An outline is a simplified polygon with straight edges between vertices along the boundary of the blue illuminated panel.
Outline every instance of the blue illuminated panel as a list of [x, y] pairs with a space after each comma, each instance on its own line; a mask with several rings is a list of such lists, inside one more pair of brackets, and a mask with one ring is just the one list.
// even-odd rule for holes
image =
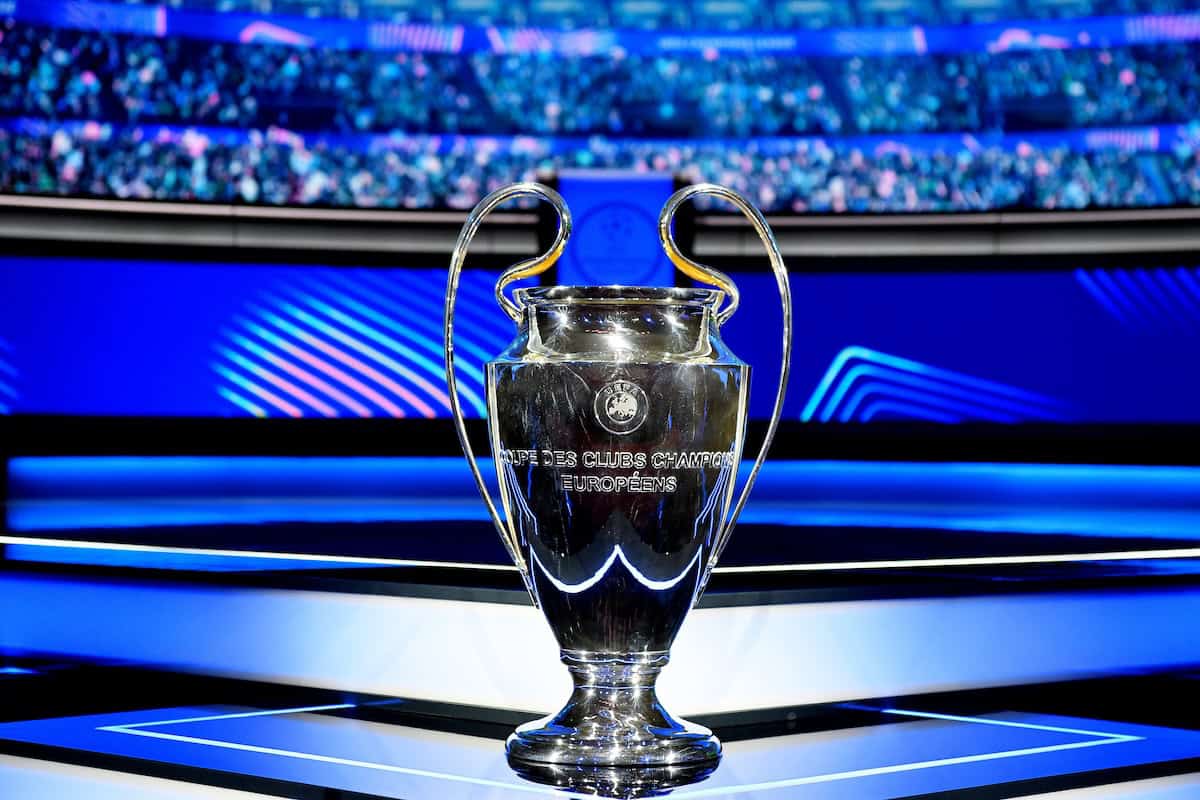
[[17, 374], [16, 369], [12, 362], [11, 347], [4, 339], [0, 338], [0, 414], [7, 414], [12, 412], [12, 408], [17, 398]]
[[[854, 423], [894, 421], [1023, 423], [1194, 423], [1200, 420], [1200, 373], [1191, 368], [1200, 340], [1200, 270], [1190, 267], [975, 273], [804, 274], [792, 276], [795, 322], [794, 362], [784, 418], [797, 421]], [[777, 290], [769, 273], [734, 275], [743, 295], [742, 307], [724, 329], [725, 339], [739, 356], [755, 365], [751, 394], [752, 415], [762, 417], [770, 412], [779, 359]]]
[[[163, 416], [447, 417], [441, 341], [444, 269], [373, 269], [47, 258], [0, 258], [0, 412]], [[1200, 340], [1200, 270], [1189, 266], [978, 273], [794, 274], [795, 356], [784, 419], [821, 423], [925, 422], [1200, 423], [1200, 373], [1191, 368]], [[457, 329], [460, 385], [467, 414], [480, 418], [485, 411], [482, 364], [509, 344], [515, 329], [493, 302], [494, 273], [470, 271], [464, 277]], [[736, 274], [743, 305], [723, 331], [733, 350], [753, 365], [752, 415], [762, 418], [770, 411], [779, 351], [776, 289], [769, 273]], [[667, 284], [665, 261], [654, 260], [623, 279]], [[563, 260], [564, 278], [594, 283], [603, 279]]]
[[[7, 527], [14, 532], [57, 530], [299, 522], [377, 522], [488, 521], [464, 459], [454, 457], [354, 458], [222, 457], [19, 457], [8, 462]], [[804, 527], [832, 526], [1073, 535], [1116, 539], [1098, 549], [1121, 549], [1120, 537], [1192, 543], [1200, 536], [1200, 468], [1165, 466], [767, 461], [741, 520], [746, 523]], [[482, 459], [481, 468], [490, 481], [495, 472], [489, 459]]]
[[[0, 412], [128, 415], [346, 417], [435, 417], [448, 415], [442, 348], [442, 319], [445, 273], [442, 269], [399, 270], [34, 258], [0, 258], [0, 293], [5, 311], [0, 317]], [[514, 332], [490, 296], [496, 275], [470, 271], [464, 274], [459, 305], [458, 351], [463, 405], [469, 416], [483, 415], [482, 364], [506, 345]]]
[[668, 260], [660, 244], [657, 226], [659, 211], [674, 190], [674, 179], [670, 173], [633, 173], [568, 170], [558, 173], [558, 189], [570, 209], [574, 225], [570, 245], [556, 266], [557, 282], [564, 285], [674, 286], [676, 282], [675, 269]]

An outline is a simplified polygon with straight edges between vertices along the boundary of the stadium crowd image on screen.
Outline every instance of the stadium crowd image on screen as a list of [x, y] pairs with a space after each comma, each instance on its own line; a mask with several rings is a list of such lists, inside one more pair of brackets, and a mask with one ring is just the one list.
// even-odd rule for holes
[[1200, 1], [1158, 0], [0, 0], [0, 799], [29, 800], [668, 798], [915, 800], [1197, 800], [1200, 796], [1200, 370]]
[[1187, 0], [988, 0], [905, 0], [896, 3], [756, 0], [723, 3], [597, 2], [306, 2], [187, 0], [159, 5], [88, 0], [11, 0], [0, 49], [4, 72], [1, 190], [52, 195], [347, 207], [468, 208], [497, 185], [564, 168], [617, 168], [677, 172], [737, 188], [770, 213], [851, 213], [1178, 206], [1200, 203], [1198, 133], [1200, 20]]

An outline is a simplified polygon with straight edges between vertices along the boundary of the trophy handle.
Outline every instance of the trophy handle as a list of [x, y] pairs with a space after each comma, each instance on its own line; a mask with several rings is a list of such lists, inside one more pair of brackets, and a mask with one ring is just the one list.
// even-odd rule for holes
[[537, 275], [549, 269], [561, 255], [571, 231], [570, 214], [561, 196], [550, 188], [533, 182], [510, 184], [487, 195], [468, 215], [452, 252], [447, 282], [444, 327], [445, 370], [452, 416], [458, 437], [479, 491], [500, 537], [536, 603], [527, 562], [523, 558], [514, 528], [498, 511], [481, 473], [468, 438], [456, 384], [453, 333], [454, 313], [461, 274], [469, 246], [485, 218], [500, 205], [514, 198], [525, 196], [537, 197], [553, 206], [558, 216], [558, 225], [554, 242], [544, 254], [523, 261], [506, 269], [499, 278], [495, 291], [497, 301], [508, 316], [519, 324], [522, 310], [502, 292], [513, 281]]
[[772, 443], [781, 416], [790, 369], [792, 342], [792, 303], [788, 273], [781, 254], [770, 227], [761, 213], [755, 206], [735, 191], [715, 184], [703, 183], [688, 186], [674, 193], [664, 206], [659, 219], [659, 235], [667, 256], [680, 271], [693, 279], [717, 286], [729, 296], [729, 303], [715, 315], [719, 327], [733, 315], [739, 305], [740, 295], [734, 282], [722, 272], [692, 260], [681, 252], [674, 238], [673, 223], [675, 213], [684, 202], [701, 195], [715, 196], [732, 204], [747, 217], [767, 251], [782, 302], [782, 359], [774, 406], [763, 442], [743, 488], [727, 520], [719, 531], [699, 584], [696, 599], [703, 593], [711, 574], [728, 542]]

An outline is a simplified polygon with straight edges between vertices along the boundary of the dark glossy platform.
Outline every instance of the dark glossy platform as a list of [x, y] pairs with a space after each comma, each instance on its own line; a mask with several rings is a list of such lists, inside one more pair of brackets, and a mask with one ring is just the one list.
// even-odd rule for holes
[[[1199, 661], [1196, 641], [1182, 628], [1200, 603], [1200, 509], [1194, 508], [1200, 474], [1158, 476], [1109, 503], [1080, 477], [1072, 509], [1036, 481], [965, 505], [940, 483], [910, 499], [887, 471], [858, 480], [838, 502], [854, 519], [832, 518], [817, 500], [765, 496], [765, 518], [743, 525], [684, 635], [673, 667], [693, 704], [680, 712], [719, 733], [727, 756], [711, 776], [540, 775], [582, 795], [763, 798], [1007, 798], [1200, 771], [1200, 713], [1190, 703], [1200, 682], [1184, 673], [809, 706], [751, 710], [763, 706], [1042, 681], [1139, 669], [1170, 670]], [[569, 795], [568, 791], [515, 775], [502, 756], [504, 735], [562, 697], [512, 690], [559, 676], [544, 630], [504, 555], [487, 524], [453, 508], [440, 521], [405, 518], [362, 519], [380, 507], [352, 496], [331, 520], [229, 520], [242, 499], [178, 506], [218, 521], [168, 524], [157, 516], [162, 500], [138, 498], [123, 504], [78, 504], [68, 497], [8, 506], [0, 573], [4, 600], [37, 613], [10, 622], [5, 643], [26, 649], [25, 657], [0, 663], [0, 753], [291, 798], [495, 798]], [[141, 665], [285, 683], [478, 703], [481, 708], [88, 665], [63, 668], [29, 655], [50, 652], [135, 660]], [[886, 488], [904, 501], [862, 512], [859, 495], [876, 498]], [[729, 687], [748, 690], [747, 703], [708, 703]], [[123, 637], [153, 618], [155, 637]], [[738, 648], [711, 648], [718, 639], [738, 641]], [[331, 636], [345, 649], [330, 658]], [[736, 676], [714, 688], [712, 675]], [[251, 510], [277, 511], [266, 499]]]
[[[407, 800], [477, 798], [481, 788], [496, 800], [534, 795], [562, 796], [561, 790], [540, 787], [515, 775], [504, 760], [501, 744], [496, 740], [320, 714], [346, 706], [265, 710], [240, 707], [181, 707], [0, 725], [0, 738], [127, 759], [131, 769], [144, 760], [180, 766], [181, 776], [194, 769], [276, 781]], [[709, 797], [792, 796], [785, 791], [805, 787], [805, 797], [858, 799], [904, 797], [1174, 761], [1200, 757], [1200, 733], [1068, 717], [1007, 712], [971, 717], [892, 709], [900, 723], [728, 743], [722, 766], [701, 782], [671, 791], [678, 798]]]
[[[229, 696], [244, 702], [169, 705], [0, 723], [0, 752], [282, 797], [442, 799], [592, 796], [628, 797], [837, 798], [1021, 797], [1043, 792], [1200, 770], [1200, 732], [1180, 723], [1190, 713], [1171, 696], [1197, 688], [1193, 675], [1133, 677], [1071, 684], [761, 712], [707, 719], [726, 737], [725, 758], [711, 775], [673, 775], [674, 788], [635, 772], [611, 773], [597, 786], [596, 776], [561, 769], [532, 781], [515, 774], [504, 759], [502, 736], [519, 714], [373, 698], [337, 698], [319, 693], [99, 667], [48, 667], [25, 661], [26, 667], [12, 669], [5, 689], [29, 686], [33, 705], [37, 694], [87, 684], [108, 697], [77, 696], [79, 709], [137, 704], [139, 683], [148, 698]], [[246, 704], [244, 698], [257, 694], [276, 703]], [[305, 697], [320, 701], [306, 706], [281, 703]], [[1094, 716], [1060, 713], [1093, 706]]]

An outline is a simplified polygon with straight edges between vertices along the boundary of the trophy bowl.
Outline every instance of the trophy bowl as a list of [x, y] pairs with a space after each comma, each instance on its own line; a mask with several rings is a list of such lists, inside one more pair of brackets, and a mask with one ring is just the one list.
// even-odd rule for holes
[[[775, 432], [786, 386], [791, 349], [791, 304], [787, 273], [769, 228], [757, 209], [731, 190], [705, 183], [682, 189], [669, 199], [659, 220], [660, 237], [670, 259], [687, 276], [717, 288], [570, 286], [519, 288], [510, 299], [503, 291], [510, 282], [545, 272], [561, 254], [570, 234], [570, 215], [558, 194], [538, 184], [515, 184], [490, 194], [469, 216], [453, 253], [448, 281], [445, 322], [446, 372], [456, 430], [489, 513], [533, 600], [548, 620], [574, 684], [572, 695], [560, 712], [518, 728], [507, 740], [507, 757], [516, 765], [572, 765], [576, 767], [653, 767], [713, 764], [721, 757], [721, 742], [707, 729], [672, 717], [657, 700], [655, 685], [685, 616], [701, 595], [737, 520]], [[675, 244], [672, 223], [678, 206], [701, 193], [727, 199], [747, 216], [767, 248], [783, 305], [783, 360], [775, 405], [764, 442], [737, 501], [733, 502], [746, 427], [750, 370], [720, 339], [720, 327], [738, 308], [738, 290], [728, 277], [683, 255]], [[496, 300], [518, 327], [512, 344], [486, 366], [488, 429], [500, 490], [500, 513], [490, 496], [466, 434], [455, 382], [453, 326], [458, 284], [469, 243], [486, 215], [509, 198], [532, 195], [547, 201], [559, 212], [558, 233], [548, 253], [505, 270], [496, 287]]]

